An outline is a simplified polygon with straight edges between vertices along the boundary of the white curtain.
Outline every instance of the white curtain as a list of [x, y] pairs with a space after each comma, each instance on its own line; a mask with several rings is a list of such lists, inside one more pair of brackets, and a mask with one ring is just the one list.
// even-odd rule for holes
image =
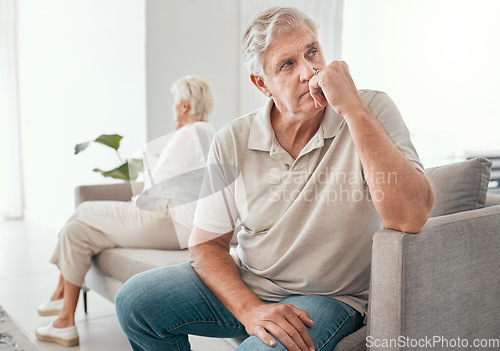
[[18, 86], [16, 40], [16, 0], [0, 0], [0, 166], [0, 218], [17, 219], [23, 217], [22, 173], [21, 168], [22, 163], [21, 156], [20, 129], [18, 95]]
[[[295, 7], [301, 10], [315, 21], [320, 26], [318, 31], [320, 44], [321, 44], [327, 62], [341, 58], [342, 36], [342, 28], [343, 8], [344, 0], [331, 0], [327, 1], [323, 0], [240, 0], [240, 41], [249, 24], [257, 14], [271, 7], [278, 6], [282, 6]], [[258, 91], [250, 81], [249, 74], [241, 61], [240, 76], [240, 114], [246, 114], [263, 105], [266, 100], [265, 96]]]

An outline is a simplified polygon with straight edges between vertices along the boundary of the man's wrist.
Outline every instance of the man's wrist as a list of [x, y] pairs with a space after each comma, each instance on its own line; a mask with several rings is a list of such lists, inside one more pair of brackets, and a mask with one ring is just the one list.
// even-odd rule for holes
[[[251, 314], [257, 307], [266, 304], [261, 300], [252, 292], [247, 296], [239, 298], [239, 303], [233, 303], [233, 311], [231, 311], [238, 320], [243, 323], [246, 315]], [[240, 303], [241, 300], [244, 303]]]
[[348, 109], [346, 111], [343, 115], [344, 118], [348, 123], [352, 121], [357, 121], [373, 117], [373, 115], [371, 111], [366, 104], [362, 103], [361, 103], [354, 105]]

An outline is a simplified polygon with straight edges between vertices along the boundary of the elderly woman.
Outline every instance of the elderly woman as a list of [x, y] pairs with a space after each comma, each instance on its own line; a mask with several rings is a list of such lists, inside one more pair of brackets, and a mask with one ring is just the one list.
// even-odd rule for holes
[[[187, 238], [184, 233], [191, 230], [194, 213], [195, 202], [181, 206], [184, 210], [179, 211], [168, 204], [171, 199], [155, 196], [154, 205], [145, 210], [138, 208], [135, 202], [103, 201], [84, 202], [77, 208], [75, 213], [67, 222], [60, 233], [58, 244], [50, 261], [57, 265], [61, 272], [58, 285], [50, 300], [38, 308], [38, 312], [41, 316], [58, 315], [57, 319], [47, 326], [37, 328], [36, 335], [39, 340], [55, 342], [69, 347], [80, 343], [75, 324], [74, 316], [80, 290], [86, 273], [90, 267], [92, 257], [107, 248], [118, 247], [165, 249], [177, 249], [187, 247]], [[157, 164], [146, 180], [143, 193], [136, 203], [147, 204], [148, 194], [153, 189], [149, 181], [150, 177], [156, 184], [161, 184], [169, 179], [206, 166], [206, 156], [215, 132], [214, 127], [206, 121], [213, 108], [213, 96], [210, 88], [206, 81], [193, 77], [186, 77], [175, 82], [172, 87], [174, 99], [175, 131], [160, 154]]]
[[[253, 84], [270, 99], [265, 106], [226, 125], [213, 140], [208, 160], [209, 164], [235, 166], [242, 175], [232, 184], [223, 166], [217, 179], [227, 179], [227, 189], [201, 200], [197, 207], [190, 241], [191, 263], [162, 268], [136, 275], [123, 286], [116, 299], [118, 318], [134, 350], [190, 350], [187, 333], [217, 337], [246, 337], [237, 350], [331, 350], [339, 340], [360, 327], [366, 314], [368, 296], [372, 234], [382, 226], [408, 232], [418, 232], [425, 222], [433, 202], [433, 195], [405, 125], [396, 107], [386, 95], [377, 91], [357, 91], [345, 62], [326, 63], [318, 40], [315, 22], [294, 8], [273, 8], [255, 17], [243, 39], [243, 54]], [[236, 221], [241, 223], [236, 250], [230, 250], [230, 242]]]

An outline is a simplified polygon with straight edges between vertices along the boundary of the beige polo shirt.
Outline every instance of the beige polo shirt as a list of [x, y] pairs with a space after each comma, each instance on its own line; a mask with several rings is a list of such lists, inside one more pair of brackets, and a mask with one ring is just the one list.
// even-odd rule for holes
[[[280, 146], [275, 137], [270, 120], [270, 113], [273, 103], [271, 99], [264, 107], [229, 123], [215, 136], [208, 159], [208, 164], [214, 164], [221, 174], [209, 178], [217, 178], [228, 186], [224, 193], [214, 186], [215, 193], [200, 200], [196, 211], [194, 223], [199, 228], [214, 233], [228, 233], [241, 222], [241, 229], [238, 234], [238, 245], [232, 254], [243, 280], [262, 300], [278, 301], [293, 294], [310, 294], [325, 295], [343, 301], [364, 315], [367, 307], [370, 270], [372, 235], [383, 226], [370, 197], [383, 195], [369, 193], [360, 161], [348, 125], [329, 105], [319, 129], [295, 160]], [[376, 91], [360, 90], [361, 95], [396, 146], [419, 170], [423, 170], [407, 128], [396, 106], [386, 94]], [[378, 181], [397, 182], [397, 174], [374, 174]]]

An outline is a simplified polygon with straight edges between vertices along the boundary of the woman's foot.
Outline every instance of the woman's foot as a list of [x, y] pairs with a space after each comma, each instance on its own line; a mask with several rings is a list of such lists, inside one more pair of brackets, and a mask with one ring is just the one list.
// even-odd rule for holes
[[64, 303], [64, 299], [61, 299], [57, 300], [50, 300], [44, 304], [40, 305], [38, 308], [38, 314], [41, 316], [46, 316], [59, 315], [62, 309]]
[[53, 326], [53, 322], [52, 322], [46, 326], [38, 327], [36, 330], [36, 335], [37, 339], [41, 341], [52, 342], [65, 346], [75, 346], [79, 344], [79, 338], [76, 327], [72, 326], [64, 328], [57, 328]]

